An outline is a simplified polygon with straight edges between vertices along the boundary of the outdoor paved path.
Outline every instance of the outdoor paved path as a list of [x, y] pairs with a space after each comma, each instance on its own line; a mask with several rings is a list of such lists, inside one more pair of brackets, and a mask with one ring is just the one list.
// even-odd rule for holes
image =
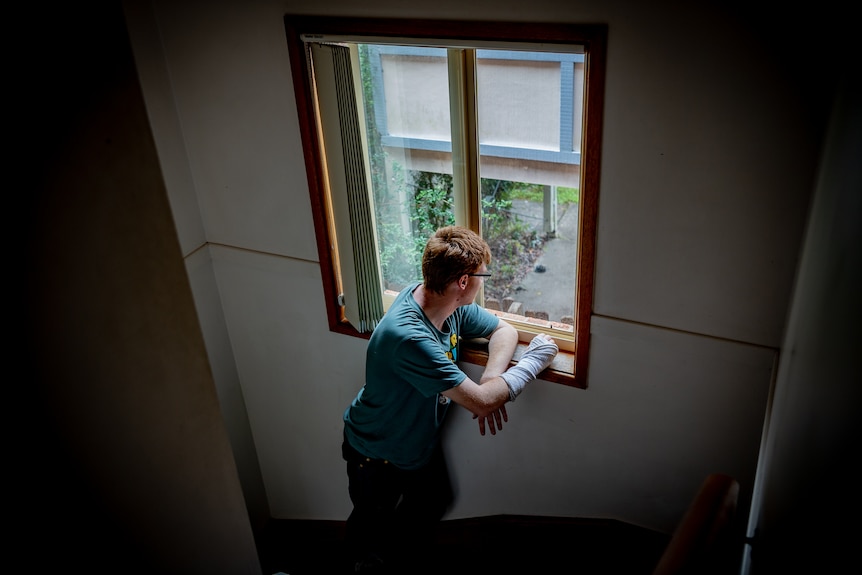
[[[545, 244], [543, 253], [534, 264], [533, 270], [529, 272], [517, 287], [523, 288], [512, 296], [514, 300], [522, 303], [524, 311], [545, 311], [550, 321], [559, 321], [562, 317], [574, 315], [574, 296], [577, 241], [578, 206], [574, 203], [558, 208], [558, 221], [556, 237], [548, 240]], [[513, 211], [522, 216], [523, 221], [535, 224], [540, 232], [542, 224], [542, 207], [540, 203], [523, 201], [513, 201]], [[544, 265], [545, 273], [535, 272], [535, 266]]]

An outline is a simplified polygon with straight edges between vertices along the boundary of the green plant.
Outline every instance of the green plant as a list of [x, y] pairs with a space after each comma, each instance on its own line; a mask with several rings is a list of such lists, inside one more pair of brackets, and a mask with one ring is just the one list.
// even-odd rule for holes
[[411, 215], [411, 219], [415, 225], [415, 230], [420, 236], [428, 237], [438, 229], [456, 223], [453, 209], [452, 180], [451, 176], [444, 174], [434, 174], [426, 172], [414, 173], [415, 192]]
[[[427, 238], [439, 227], [455, 224], [451, 175], [426, 172], [405, 170], [398, 163], [392, 163], [390, 190], [399, 190], [408, 203], [403, 205], [395, 201], [378, 206], [378, 236], [381, 266], [387, 287], [397, 289], [421, 278], [421, 260]], [[513, 291], [515, 283], [520, 280], [541, 252], [545, 238], [513, 213], [511, 196], [518, 188], [515, 182], [482, 179], [482, 234], [490, 247], [492, 259], [489, 269], [493, 275], [485, 284], [485, 297], [502, 299]], [[404, 228], [402, 215], [411, 223], [409, 229]]]
[[579, 203], [579, 188], [563, 187], [561, 186], [557, 188], [558, 199], [558, 203], [560, 204]]
[[[511, 198], [514, 199], [542, 202], [544, 198], [544, 186], [537, 184], [519, 184], [514, 186], [511, 192]], [[579, 192], [578, 188], [559, 186], [557, 188], [557, 201], [559, 205], [566, 204], [577, 203], [579, 200]]]
[[482, 233], [491, 250], [492, 260], [489, 269], [493, 275], [485, 284], [485, 297], [501, 300], [513, 291], [515, 283], [521, 279], [541, 251], [545, 239], [512, 212], [512, 201], [527, 190], [541, 194], [541, 186], [506, 181], [482, 179], [483, 194], [482, 209]]

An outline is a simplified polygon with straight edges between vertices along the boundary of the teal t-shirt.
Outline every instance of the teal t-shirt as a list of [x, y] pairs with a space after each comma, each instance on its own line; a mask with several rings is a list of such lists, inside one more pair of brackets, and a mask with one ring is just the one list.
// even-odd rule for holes
[[345, 434], [353, 448], [371, 458], [387, 460], [401, 469], [416, 469], [427, 463], [439, 438], [440, 427], [449, 406], [449, 399], [439, 393], [462, 383], [467, 376], [457, 365], [459, 339], [488, 337], [498, 325], [500, 319], [475, 303], [459, 307], [444, 323], [443, 331], [438, 330], [427, 318], [413, 296], [413, 291], [421, 284], [415, 283], [401, 291], [370, 337], [367, 350], [365, 383], [344, 413]]

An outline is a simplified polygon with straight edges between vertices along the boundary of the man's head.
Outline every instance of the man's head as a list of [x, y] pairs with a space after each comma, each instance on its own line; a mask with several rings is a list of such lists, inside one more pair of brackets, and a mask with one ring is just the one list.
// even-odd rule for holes
[[427, 242], [422, 259], [422, 270], [425, 288], [442, 295], [450, 283], [460, 281], [463, 276], [481, 272], [483, 265], [487, 266], [491, 261], [491, 253], [488, 244], [477, 234], [471, 230], [458, 226], [450, 226], [438, 229]]

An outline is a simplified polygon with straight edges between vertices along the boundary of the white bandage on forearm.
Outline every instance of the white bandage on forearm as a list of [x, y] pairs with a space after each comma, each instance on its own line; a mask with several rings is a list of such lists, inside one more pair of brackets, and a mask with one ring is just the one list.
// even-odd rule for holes
[[523, 390], [526, 384], [536, 379], [539, 373], [549, 366], [558, 351], [558, 347], [553, 341], [549, 341], [536, 337], [532, 341], [516, 365], [510, 368], [500, 376], [506, 383], [509, 388], [509, 400], [513, 401]]

